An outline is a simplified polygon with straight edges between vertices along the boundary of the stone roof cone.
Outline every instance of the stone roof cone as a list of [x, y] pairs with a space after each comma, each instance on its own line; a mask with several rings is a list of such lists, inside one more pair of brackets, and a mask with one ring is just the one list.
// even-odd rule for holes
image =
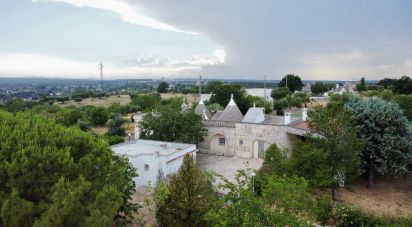
[[241, 122], [244, 116], [243, 115], [239, 109], [233, 98], [233, 94], [231, 94], [231, 98], [228, 104], [224, 110], [220, 115], [218, 119], [220, 121], [239, 122]]
[[202, 116], [202, 118], [206, 119], [210, 119], [211, 115], [209, 110], [207, 108], [202, 99], [201, 99], [199, 103], [195, 108], [195, 112], [200, 115]]

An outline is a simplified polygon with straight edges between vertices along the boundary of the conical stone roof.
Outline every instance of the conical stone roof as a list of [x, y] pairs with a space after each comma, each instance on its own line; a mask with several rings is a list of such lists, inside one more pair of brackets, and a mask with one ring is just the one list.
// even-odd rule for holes
[[237, 106], [233, 98], [233, 94], [231, 95], [231, 99], [230, 101], [224, 110], [220, 115], [218, 119], [220, 121], [239, 122], [241, 122], [244, 116], [243, 115]]
[[204, 100], [200, 100], [199, 104], [196, 106], [195, 111], [197, 114], [201, 115], [203, 119], [210, 119], [211, 115], [210, 112], [205, 105], [203, 101]]

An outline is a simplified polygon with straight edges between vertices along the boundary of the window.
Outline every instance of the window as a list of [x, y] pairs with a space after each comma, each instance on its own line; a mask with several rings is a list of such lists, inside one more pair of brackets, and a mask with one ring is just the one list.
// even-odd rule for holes
[[219, 138], [219, 145], [223, 145], [224, 147], [225, 143], [225, 139], [226, 138], [223, 137]]
[[147, 171], [149, 170], [149, 165], [148, 164], [144, 164], [144, 170]]
[[243, 145], [243, 140], [241, 138], [239, 141], [240, 146], [241, 145]]

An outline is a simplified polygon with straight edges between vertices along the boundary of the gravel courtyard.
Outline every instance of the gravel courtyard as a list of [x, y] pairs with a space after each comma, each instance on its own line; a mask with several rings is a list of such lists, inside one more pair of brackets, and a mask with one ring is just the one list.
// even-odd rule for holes
[[[197, 163], [202, 170], [207, 170], [212, 171], [223, 176], [229, 180], [234, 182], [236, 174], [238, 170], [245, 169], [249, 168], [257, 170], [262, 166], [263, 160], [259, 159], [235, 157], [231, 157], [212, 155], [201, 153], [196, 154]], [[218, 180], [214, 183], [218, 184], [222, 181]]]

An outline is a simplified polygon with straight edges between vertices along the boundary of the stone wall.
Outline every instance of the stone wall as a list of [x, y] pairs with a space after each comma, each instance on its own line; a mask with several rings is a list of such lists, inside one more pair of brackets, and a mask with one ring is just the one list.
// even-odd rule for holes
[[[264, 147], [265, 149], [272, 144], [276, 144], [277, 146], [291, 148], [291, 138], [295, 135], [301, 136], [306, 131], [283, 125], [244, 123], [231, 123], [231, 126], [215, 122], [205, 121], [204, 125], [208, 130], [208, 134], [203, 142], [199, 144], [199, 148], [202, 152], [219, 155], [232, 156], [236, 155], [237, 156], [250, 158], [257, 157], [256, 149], [254, 144], [258, 141], [264, 142]], [[218, 145], [218, 137], [224, 137], [226, 142], [225, 146]]]

